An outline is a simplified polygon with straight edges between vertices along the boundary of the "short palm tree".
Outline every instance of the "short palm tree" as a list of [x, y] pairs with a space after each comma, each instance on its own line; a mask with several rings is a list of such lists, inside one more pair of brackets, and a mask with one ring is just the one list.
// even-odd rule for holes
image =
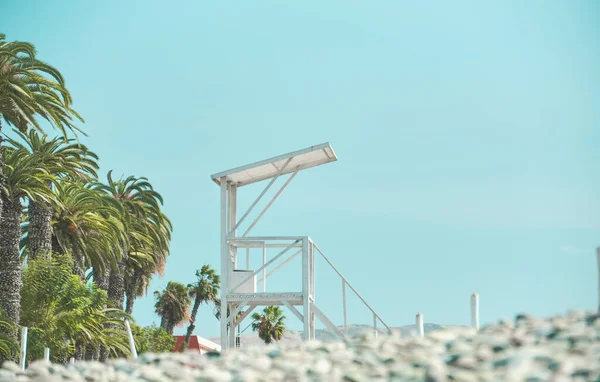
[[270, 344], [274, 341], [278, 341], [282, 339], [286, 329], [284, 322], [285, 318], [279, 306], [269, 306], [264, 309], [262, 314], [256, 313], [252, 314], [252, 328], [254, 331], [258, 331], [259, 338], [261, 338], [266, 344]]
[[181, 283], [170, 281], [167, 285], [166, 289], [161, 292], [157, 291], [154, 294], [156, 298], [155, 311], [161, 318], [161, 327], [172, 336], [174, 327], [181, 324], [189, 319], [189, 312], [190, 302], [189, 293], [187, 287]]
[[183, 349], [188, 349], [190, 338], [192, 333], [195, 328], [195, 321], [199, 307], [203, 303], [214, 302], [218, 295], [220, 287], [220, 278], [216, 271], [208, 265], [203, 265], [201, 269], [196, 271], [195, 276], [196, 274], [197, 281], [188, 285], [190, 297], [194, 299], [190, 318]]
[[[21, 261], [20, 252], [21, 226], [23, 210], [22, 199], [26, 198], [46, 203], [54, 202], [54, 196], [46, 185], [46, 181], [52, 181], [53, 177], [42, 167], [36, 157], [23, 150], [17, 150], [6, 147], [0, 147], [1, 152], [6, 161], [5, 186], [0, 191], [0, 198], [3, 202], [4, 206], [3, 216], [0, 220], [0, 308], [5, 312], [15, 328], [19, 325], [20, 296], [22, 284], [21, 277]], [[16, 339], [16, 331], [12, 335]]]

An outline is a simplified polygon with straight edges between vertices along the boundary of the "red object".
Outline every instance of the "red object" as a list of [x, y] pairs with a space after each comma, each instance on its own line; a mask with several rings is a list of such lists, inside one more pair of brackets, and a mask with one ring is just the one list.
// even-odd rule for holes
[[[207, 351], [211, 351], [214, 350], [204, 345], [199, 343], [198, 336], [192, 335], [190, 338], [190, 342], [187, 350], [195, 350], [199, 352], [200, 350]], [[174, 352], [180, 352], [182, 347], [185, 340], [185, 335], [175, 335], [176, 342], [174, 348]]]

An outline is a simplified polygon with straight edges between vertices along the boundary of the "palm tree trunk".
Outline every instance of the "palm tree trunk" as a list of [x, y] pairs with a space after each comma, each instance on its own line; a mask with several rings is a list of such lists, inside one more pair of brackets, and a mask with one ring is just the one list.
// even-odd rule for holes
[[99, 269], [95, 268], [93, 268], [93, 279], [96, 284], [98, 288], [103, 290], [108, 291], [109, 287], [109, 282], [110, 268], [105, 268], [103, 272]]
[[[0, 308], [5, 312], [15, 328], [18, 328], [20, 313], [20, 298], [22, 286], [21, 273], [20, 247], [22, 206], [19, 200], [10, 200], [2, 194], [3, 214], [2, 219], [0, 219]], [[17, 339], [17, 329], [9, 333], [13, 339]]]
[[168, 324], [169, 320], [168, 317], [164, 316], [161, 317], [161, 322], [160, 326], [164, 331], [168, 332]]
[[[171, 318], [171, 317], [166, 315], [161, 317], [161, 328], [167, 332], [168, 334], [173, 335], [174, 327], [175, 327], [175, 323]], [[170, 312], [166, 312], [167, 315]]]
[[[5, 184], [5, 180], [3, 170], [5, 165], [4, 163], [2, 149], [2, 144], [3, 140], [2, 135], [2, 119], [0, 115], [0, 190], [4, 189]], [[3, 202], [1, 198], [0, 199], [0, 221], [2, 221], [3, 213]]]
[[[96, 268], [93, 268], [93, 279], [96, 284], [98, 288], [103, 290], [108, 291], [109, 287], [109, 281], [110, 269], [106, 268], [102, 271]], [[104, 362], [108, 359], [109, 354], [108, 349], [101, 345], [94, 350], [94, 359], [99, 361]]]
[[63, 248], [61, 246], [57, 238], [54, 234], [52, 234], [51, 241], [51, 251], [55, 253], [62, 254], [66, 253], [65, 252]]
[[188, 327], [187, 329], [185, 341], [183, 345], [182, 350], [186, 350], [188, 348], [191, 336], [195, 327], [195, 321], [199, 307], [201, 303], [200, 297], [196, 294], [194, 301]]
[[76, 341], [75, 348], [75, 353], [74, 358], [77, 360], [84, 360], [85, 350], [84, 344], [80, 341]]
[[81, 254], [74, 252], [76, 251], [70, 251], [74, 254], [72, 254], [74, 262], [73, 263], [73, 274], [77, 275], [83, 282], [85, 279], [85, 270], [86, 272], [85, 263], [83, 257]]
[[118, 271], [110, 273], [108, 293], [108, 298], [112, 306], [112, 308], [123, 309], [125, 292], [125, 286], [124, 279], [127, 257], [127, 251], [124, 251], [123, 257], [120, 261], [118, 265]]
[[47, 256], [52, 249], [52, 241], [51, 220], [53, 213], [52, 208], [44, 203], [35, 202], [30, 200], [29, 205], [29, 221], [28, 244], [28, 251], [29, 249], [28, 259], [32, 260], [40, 256]]
[[135, 301], [136, 297], [138, 284], [143, 272], [140, 268], [136, 268], [134, 272], [132, 280], [126, 280], [126, 290], [125, 288], [126, 296], [126, 306], [125, 310], [127, 314], [132, 314]]

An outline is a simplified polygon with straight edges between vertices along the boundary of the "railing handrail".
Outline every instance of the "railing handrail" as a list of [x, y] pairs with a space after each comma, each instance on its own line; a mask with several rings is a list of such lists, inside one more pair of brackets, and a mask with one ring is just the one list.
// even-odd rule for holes
[[374, 310], [357, 291], [347, 280], [341, 273], [325, 255], [317, 245], [313, 242], [312, 244], [326, 261], [341, 278], [359, 298], [365, 305], [381, 323], [385, 326], [387, 330], [391, 332], [391, 329], [386, 323]]
[[231, 241], [283, 241], [302, 240], [307, 236], [258, 236], [236, 237], [232, 237], [228, 236], [226, 240]]

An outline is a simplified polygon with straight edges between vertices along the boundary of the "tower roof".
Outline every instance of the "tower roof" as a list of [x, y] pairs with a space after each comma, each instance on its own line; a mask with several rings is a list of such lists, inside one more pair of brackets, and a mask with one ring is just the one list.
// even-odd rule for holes
[[214, 174], [211, 177], [216, 184], [220, 185], [221, 179], [223, 177], [230, 181], [238, 187], [269, 179], [277, 175], [280, 170], [291, 157], [292, 159], [281, 173], [282, 175], [331, 162], [336, 161], [337, 157], [330, 144], [328, 142], [319, 145], [311, 146], [307, 148], [274, 157]]

